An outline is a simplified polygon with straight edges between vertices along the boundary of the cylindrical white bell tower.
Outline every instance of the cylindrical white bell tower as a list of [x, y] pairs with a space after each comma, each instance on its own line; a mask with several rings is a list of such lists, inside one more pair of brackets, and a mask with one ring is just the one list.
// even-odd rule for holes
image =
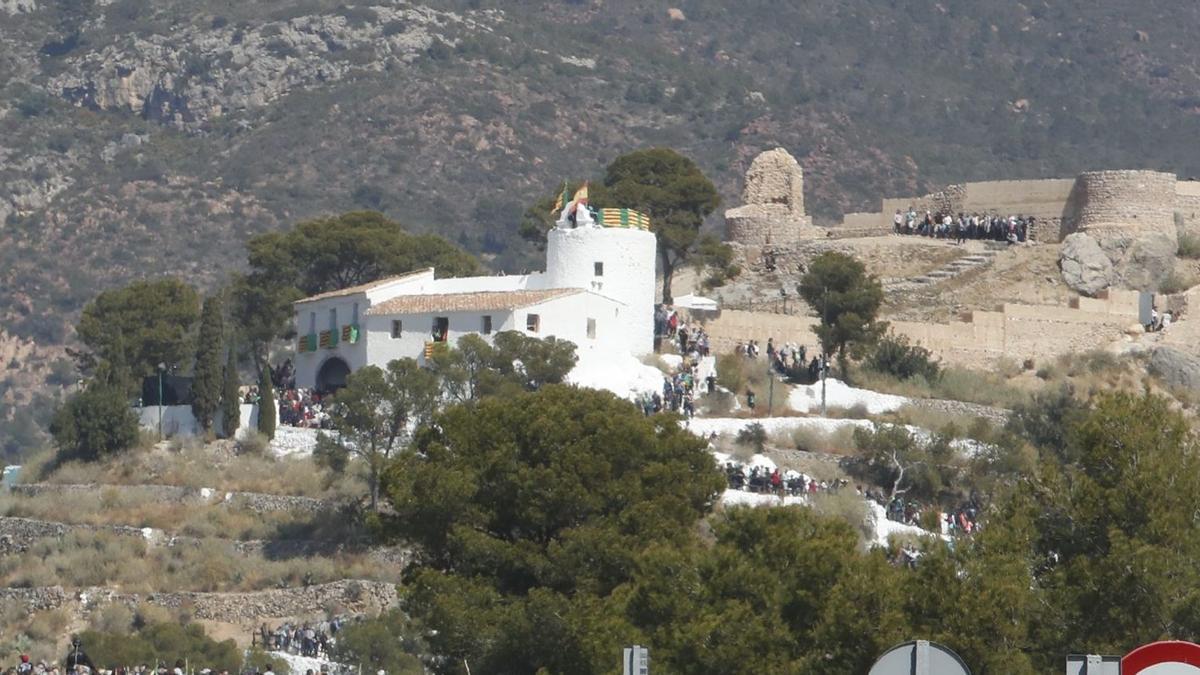
[[[575, 228], [556, 227], [548, 231], [546, 283], [547, 288], [582, 288], [624, 303], [615, 319], [618, 332], [628, 352], [639, 355], [653, 352], [653, 317], [655, 297], [656, 236], [651, 232], [639, 229], [592, 226]], [[618, 341], [604, 341], [616, 345]]]

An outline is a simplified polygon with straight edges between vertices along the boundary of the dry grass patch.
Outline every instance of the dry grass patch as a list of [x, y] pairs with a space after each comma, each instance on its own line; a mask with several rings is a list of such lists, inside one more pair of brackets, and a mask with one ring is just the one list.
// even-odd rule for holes
[[198, 538], [237, 539], [241, 540], [290, 538], [343, 540], [355, 534], [355, 524], [338, 512], [300, 513], [281, 511], [256, 513], [221, 504], [211, 504], [163, 502], [150, 495], [123, 490], [118, 485], [95, 490], [36, 495], [32, 496], [0, 495], [0, 515], [20, 517], [76, 524], [101, 525], [125, 525], [141, 528], [150, 527], [172, 534]]
[[303, 557], [275, 560], [256, 554], [239, 554], [226, 542], [211, 540], [165, 547], [153, 546], [138, 538], [103, 532], [74, 532], [64, 537], [41, 540], [24, 553], [0, 556], [0, 584], [11, 587], [34, 587], [58, 585], [68, 587], [106, 586], [123, 592], [232, 591], [250, 591], [330, 582], [345, 578], [359, 578], [398, 582], [398, 571], [370, 563], [364, 554], [341, 554], [329, 557]]
[[335, 499], [359, 498], [368, 491], [359, 466], [352, 465], [344, 474], [337, 474], [319, 466], [309, 457], [291, 457], [277, 458], [263, 454], [233, 454], [229, 443], [219, 442], [214, 444], [182, 443], [175, 452], [168, 446], [131, 452], [103, 463], [68, 462], [52, 469], [52, 452], [34, 458], [22, 474], [22, 480], [28, 482], [39, 480], [59, 484], [89, 484], [122, 485], [157, 484], [200, 488], [207, 487], [225, 491], [241, 491]]

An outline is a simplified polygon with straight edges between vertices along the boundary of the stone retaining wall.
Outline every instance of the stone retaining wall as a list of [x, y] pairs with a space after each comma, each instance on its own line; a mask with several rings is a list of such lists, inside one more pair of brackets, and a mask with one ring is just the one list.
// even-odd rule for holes
[[911, 399], [909, 405], [914, 407], [950, 415], [958, 415], [970, 417], [981, 417], [996, 425], [1002, 425], [1007, 422], [1010, 412], [1005, 409], [964, 402], [939, 399]]
[[[891, 330], [923, 346], [948, 365], [982, 368], [1003, 357], [1022, 362], [1026, 359], [1050, 359], [1066, 353], [1075, 353], [1102, 348], [1121, 338], [1125, 330], [1138, 322], [1138, 296], [1137, 292], [1110, 290], [1095, 298], [1078, 298], [1068, 306], [1042, 306], [1005, 304], [1000, 312], [970, 312], [963, 321], [940, 323], [894, 321], [890, 323]], [[713, 350], [719, 353], [732, 351], [739, 342], [755, 338], [764, 348], [768, 338], [773, 338], [776, 344], [793, 343], [811, 348], [818, 343], [813, 329], [818, 320], [810, 316], [725, 309], [706, 319], [698, 319], [708, 333]]]
[[16, 603], [26, 612], [60, 609], [82, 613], [102, 604], [117, 603], [135, 606], [143, 602], [174, 610], [185, 610], [196, 619], [251, 625], [266, 619], [317, 616], [333, 612], [373, 615], [395, 606], [398, 599], [396, 587], [390, 583], [361, 580], [345, 580], [319, 585], [241, 593], [168, 593], [122, 594], [106, 588], [92, 588], [71, 591], [58, 587], [24, 588], [0, 588], [0, 603]]
[[163, 485], [115, 485], [29, 483], [14, 485], [10, 489], [13, 494], [29, 497], [51, 494], [79, 494], [109, 491], [140, 496], [167, 503], [186, 503], [222, 505], [258, 513], [282, 511], [302, 513], [315, 513], [340, 508], [345, 505], [340, 502], [301, 496], [245, 492], [224, 492], [213, 489]]

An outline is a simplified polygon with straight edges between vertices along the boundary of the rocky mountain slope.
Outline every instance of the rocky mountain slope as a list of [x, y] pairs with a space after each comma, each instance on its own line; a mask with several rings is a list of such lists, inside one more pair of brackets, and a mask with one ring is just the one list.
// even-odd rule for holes
[[[579, 1], [383, 0], [355, 5], [329, 0], [0, 0], [0, 322], [8, 342], [33, 339], [37, 349], [4, 372], [47, 380], [78, 308], [99, 289], [148, 274], [174, 273], [202, 285], [213, 284], [241, 262], [246, 237], [318, 214], [357, 208], [380, 209], [416, 230], [441, 232], [508, 270], [537, 262], [516, 233], [524, 207], [566, 178], [593, 175], [619, 153], [649, 145], [670, 145], [694, 157], [732, 203], [749, 160], [763, 148], [785, 145], [806, 167], [809, 210], [822, 222], [869, 206], [883, 194], [916, 193], [949, 180], [1054, 175], [1101, 167], [1147, 167], [1200, 174], [1200, 158], [1186, 141], [1200, 131], [1200, 55], [1189, 46], [1200, 23], [1200, 6], [1170, 1], [1042, 0], [1014, 4], [821, 0], [806, 3], [606, 0]], [[32, 390], [10, 378], [1, 386], [6, 425]]]

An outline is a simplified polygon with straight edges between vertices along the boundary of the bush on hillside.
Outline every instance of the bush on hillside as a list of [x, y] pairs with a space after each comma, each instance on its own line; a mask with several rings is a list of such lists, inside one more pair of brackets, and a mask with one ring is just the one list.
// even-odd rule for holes
[[1178, 241], [1178, 256], [1182, 258], [1193, 259], [1200, 259], [1200, 235], [1190, 234], [1184, 234], [1179, 236]]
[[911, 344], [907, 336], [897, 335], [888, 335], [878, 340], [866, 361], [866, 366], [879, 373], [890, 375], [902, 380], [907, 380], [919, 375], [929, 382], [935, 382], [940, 377], [940, 364], [933, 359], [930, 351], [918, 345]]
[[50, 427], [60, 458], [92, 461], [118, 454], [134, 447], [138, 440], [138, 420], [128, 402], [120, 391], [115, 388], [93, 384], [67, 401], [56, 413]]
[[241, 672], [243, 661], [241, 652], [233, 640], [215, 641], [206, 634], [204, 628], [198, 624], [181, 625], [173, 623], [157, 623], [149, 625], [134, 633], [86, 631], [79, 635], [82, 647], [97, 667], [108, 668], [158, 662], [165, 658], [183, 660], [200, 668], [210, 668], [217, 671]]
[[345, 628], [338, 636], [333, 654], [339, 662], [362, 666], [362, 670], [373, 672], [381, 671], [395, 675], [422, 675], [425, 671], [421, 661], [417, 656], [427, 652], [421, 633], [401, 611], [392, 611], [377, 617], [355, 623]]
[[754, 423], [742, 428], [738, 433], [736, 437], [736, 442], [741, 445], [752, 448], [758, 453], [762, 453], [765, 448], [768, 436], [762, 424], [758, 423]]

